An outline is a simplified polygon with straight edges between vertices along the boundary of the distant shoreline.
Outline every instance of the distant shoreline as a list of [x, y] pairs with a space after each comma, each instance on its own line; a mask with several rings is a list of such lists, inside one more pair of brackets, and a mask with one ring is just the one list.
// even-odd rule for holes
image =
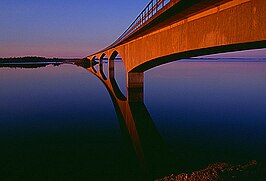
[[37, 57], [12, 57], [10, 58], [0, 58], [0, 64], [30, 64], [34, 63], [38, 64], [53, 63], [58, 63], [69, 62], [74, 61], [79, 59], [69, 59], [53, 58]]
[[0, 58], [0, 63], [2, 64], [6, 63], [4, 64], [19, 63], [23, 63], [27, 62], [28, 63], [32, 63], [37, 62], [35, 63], [42, 62], [62, 62], [63, 60], [56, 58], [51, 58], [51, 59], [43, 57], [13, 57], [15, 58], [11, 57], [13, 58]]
[[0, 58], [0, 68], [6, 68], [4, 67], [11, 68], [37, 68], [44, 67], [50, 65], [58, 66], [64, 63], [69, 63], [74, 62], [78, 59], [64, 59], [54, 58], [36, 57], [17, 57], [15, 58]]
[[47, 62], [6, 62], [4, 63], [0, 62], [0, 65], [26, 65], [37, 64], [41, 64], [39, 65], [44, 64], [49, 64], [47, 63], [52, 64], [60, 64], [65, 62], [56, 62], [50, 61], [52, 62], [48, 61], [45, 61]]

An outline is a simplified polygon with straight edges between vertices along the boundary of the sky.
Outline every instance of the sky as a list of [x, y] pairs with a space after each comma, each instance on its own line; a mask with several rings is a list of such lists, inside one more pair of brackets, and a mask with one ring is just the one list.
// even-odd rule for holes
[[[147, 4], [150, 0], [76, 0], [78, 1], [70, 0], [0, 0], [0, 57], [36, 56], [70, 58], [83, 58], [90, 54], [98, 51], [108, 46], [121, 35]], [[255, 55], [259, 57], [266, 57], [266, 49], [257, 52], [250, 51], [240, 56], [251, 57]], [[238, 56], [238, 54], [228, 55], [229, 56]]]
[[31, 56], [60, 57], [72, 58], [77, 57], [84, 57], [106, 47], [122, 34], [148, 2], [150, 0], [76, 0], [78, 1], [70, 0], [0, 0], [0, 57]]

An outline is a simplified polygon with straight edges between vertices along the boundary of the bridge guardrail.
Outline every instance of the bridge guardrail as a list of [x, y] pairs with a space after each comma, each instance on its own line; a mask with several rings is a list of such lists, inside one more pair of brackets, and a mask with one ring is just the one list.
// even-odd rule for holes
[[115, 46], [124, 40], [132, 34], [141, 28], [143, 24], [153, 17], [164, 7], [172, 1], [173, 0], [151, 0], [148, 4], [143, 10], [137, 17], [133, 22], [119, 38], [112, 44], [106, 48], [105, 49], [111, 48], [111, 47]]

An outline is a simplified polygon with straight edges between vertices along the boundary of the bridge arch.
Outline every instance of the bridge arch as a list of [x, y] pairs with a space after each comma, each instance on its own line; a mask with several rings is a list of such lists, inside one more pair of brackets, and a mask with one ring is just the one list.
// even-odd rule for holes
[[116, 87], [115, 90], [119, 90], [120, 91], [116, 91], [118, 95], [122, 95], [118, 97], [125, 97], [126, 93], [126, 68], [124, 60], [121, 55], [117, 50], [115, 50], [110, 54], [109, 61], [109, 78], [114, 88], [115, 87]]
[[[101, 75], [104, 80], [107, 80], [108, 76], [108, 71], [109, 73], [107, 66], [109, 61], [108, 58], [107, 54], [103, 53], [100, 57], [99, 62], [99, 71]], [[107, 74], [106, 72], [107, 70]]]
[[114, 75], [115, 68], [115, 64], [114, 66], [115, 62], [115, 58], [116, 59], [118, 58], [122, 60], [124, 68], [126, 69], [125, 62], [123, 61], [125, 61], [120, 53], [116, 50], [114, 50], [110, 55], [108, 60], [109, 62], [108, 61], [109, 67], [109, 77], [114, 78], [115, 74]]
[[91, 66], [94, 72], [97, 73], [98, 72], [97, 68], [95, 68], [96, 65], [100, 63], [96, 61], [99, 61], [99, 59], [96, 55], [92, 57], [94, 58], [91, 59]]
[[266, 48], [266, 42], [264, 41], [259, 41], [257, 42], [252, 42], [236, 44], [218, 46], [205, 48], [192, 50], [188, 51], [180, 52], [174, 54], [170, 54], [165, 56], [160, 57], [149, 60], [137, 66], [128, 72], [144, 72], [155, 67], [171, 62], [176, 61], [183, 59], [195, 57], [200, 56], [216, 54], [221, 53], [227, 53], [231, 52], [248, 50]]
[[106, 53], [102, 53], [100, 57], [100, 62], [106, 55]]
[[117, 56], [119, 54], [117, 50], [115, 50], [111, 53], [110, 58], [110, 60], [114, 60]]

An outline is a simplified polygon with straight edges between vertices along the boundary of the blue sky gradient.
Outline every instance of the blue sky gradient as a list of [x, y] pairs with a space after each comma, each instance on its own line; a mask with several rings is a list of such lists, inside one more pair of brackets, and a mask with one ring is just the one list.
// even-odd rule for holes
[[148, 2], [148, 0], [117, 0], [113, 1], [107, 0], [81, 0], [77, 1], [69, 0], [19, 0], [0, 0], [0, 57], [22, 56], [33, 55], [51, 57], [83, 57], [105, 47], [111, 43], [126, 29]]

